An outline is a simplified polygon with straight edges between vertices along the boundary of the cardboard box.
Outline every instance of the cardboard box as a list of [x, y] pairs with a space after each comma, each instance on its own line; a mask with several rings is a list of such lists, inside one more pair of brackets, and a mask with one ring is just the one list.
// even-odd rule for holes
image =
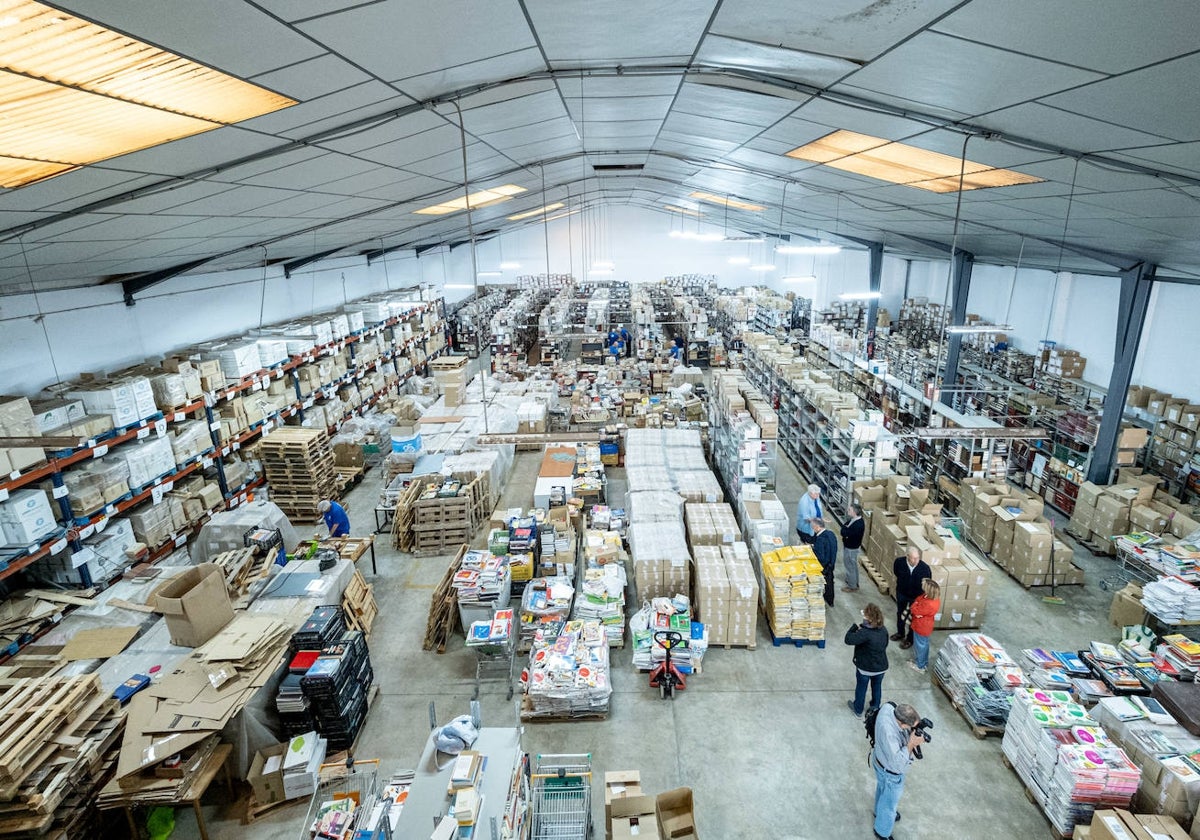
[[1141, 586], [1135, 583], [1129, 583], [1121, 590], [1115, 593], [1110, 609], [1110, 620], [1113, 625], [1119, 627], [1144, 624], [1145, 612], [1142, 602], [1142, 591]]
[[[287, 742], [266, 747], [257, 751], [247, 774], [247, 780], [252, 787], [257, 804], [265, 805], [285, 800], [283, 772], [283, 761], [287, 748]], [[264, 770], [269, 764], [272, 769]]]
[[1095, 811], [1090, 827], [1090, 834], [1091, 840], [1153, 840], [1152, 836], [1144, 830], [1131, 813], [1120, 809], [1114, 810], [1099, 810]]
[[[629, 798], [638, 798], [643, 796], [643, 791], [641, 786], [640, 771], [634, 770], [607, 771], [604, 776], [604, 795], [606, 834], [610, 830], [613, 817], [611, 805], [616, 801]], [[653, 814], [655, 810], [653, 800], [650, 805], [649, 813]]]
[[187, 647], [198, 647], [210, 639], [233, 619], [233, 611], [220, 567], [215, 564], [205, 563], [192, 568], [162, 584], [153, 592], [150, 602], [158, 612], [165, 616], [172, 644]]
[[608, 824], [605, 835], [613, 840], [659, 840], [660, 836], [657, 815], [656, 798], [652, 796], [636, 795], [621, 798], [613, 801], [611, 815], [607, 818]]
[[664, 840], [671, 838], [682, 838], [689, 839], [698, 837], [695, 824], [693, 792], [691, 788], [682, 787], [657, 795], [656, 805], [659, 833]]

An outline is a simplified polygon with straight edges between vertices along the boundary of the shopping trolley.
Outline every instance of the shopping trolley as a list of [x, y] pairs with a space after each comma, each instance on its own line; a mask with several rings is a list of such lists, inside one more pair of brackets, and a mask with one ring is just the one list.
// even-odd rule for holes
[[467, 645], [477, 656], [473, 700], [478, 700], [482, 681], [487, 680], [499, 680], [505, 682], [507, 689], [506, 700], [511, 700], [514, 692], [515, 675], [514, 670], [514, 658], [516, 643], [516, 628], [513, 629], [507, 638], [477, 643], [468, 638]]
[[591, 754], [537, 754], [531, 775], [532, 787], [532, 820], [530, 840], [587, 840], [591, 835]]
[[[322, 764], [319, 771], [318, 782], [300, 833], [300, 840], [311, 840], [315, 835], [315, 826], [325, 812], [343, 809], [350, 814], [349, 825], [353, 827], [353, 837], [357, 840], [392, 840], [390, 821], [387, 817], [387, 809], [376, 807], [380, 800], [381, 792], [379, 785], [379, 759], [357, 761], [349, 759], [343, 763]], [[353, 803], [353, 808], [346, 804], [346, 799]]]

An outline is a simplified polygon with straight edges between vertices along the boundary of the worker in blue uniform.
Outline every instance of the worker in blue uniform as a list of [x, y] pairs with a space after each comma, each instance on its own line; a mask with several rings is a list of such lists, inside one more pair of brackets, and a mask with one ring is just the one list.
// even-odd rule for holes
[[350, 535], [350, 525], [347, 512], [338, 502], [329, 500], [322, 500], [318, 505], [318, 511], [322, 516], [325, 526], [329, 529], [329, 537], [346, 537]]

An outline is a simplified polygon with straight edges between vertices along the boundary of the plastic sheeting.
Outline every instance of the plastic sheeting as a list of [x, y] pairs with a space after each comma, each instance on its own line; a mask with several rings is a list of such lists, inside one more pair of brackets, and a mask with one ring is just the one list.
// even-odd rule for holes
[[215, 514], [202, 528], [191, 550], [193, 559], [197, 563], [203, 563], [220, 553], [244, 547], [243, 537], [246, 531], [256, 527], [279, 528], [285, 547], [295, 546], [301, 541], [299, 534], [278, 506], [268, 501], [256, 500], [255, 502]]
[[691, 560], [682, 521], [633, 522], [628, 526], [627, 533], [631, 554], [635, 567], [641, 563], [663, 562], [668, 564], [688, 566]]
[[683, 512], [683, 498], [673, 490], [631, 490], [627, 495], [628, 516], [631, 522], [638, 523], [671, 522], [680, 522]]

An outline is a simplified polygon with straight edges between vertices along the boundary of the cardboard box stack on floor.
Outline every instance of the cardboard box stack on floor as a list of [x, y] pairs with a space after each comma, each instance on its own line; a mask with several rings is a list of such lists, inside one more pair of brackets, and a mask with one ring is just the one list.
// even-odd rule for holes
[[639, 771], [609, 771], [605, 775], [605, 837], [610, 840], [697, 840], [698, 836], [695, 819], [694, 796], [692, 788], [679, 788], [656, 795], [646, 794], [643, 789]]
[[693, 547], [696, 618], [707, 627], [709, 644], [754, 648], [756, 643], [756, 624], [759, 600], [759, 588], [746, 544], [739, 541], [724, 545], [701, 545]]
[[960, 485], [961, 499], [959, 509], [967, 539], [1025, 587], [1051, 585], [1070, 585], [1083, 583], [1083, 572], [1072, 563], [1073, 550], [1054, 536], [1055, 523], [1046, 518], [1044, 503], [1040, 497], [1010, 485], [987, 482], [981, 479], [966, 479]]
[[889, 588], [889, 593], [894, 593], [895, 581], [893, 569], [895, 559], [904, 556], [910, 546], [920, 547], [924, 561], [930, 565], [933, 578], [941, 588], [942, 610], [935, 619], [935, 629], [952, 629], [980, 627], [986, 614], [988, 573], [987, 565], [965, 551], [954, 533], [940, 524], [941, 505], [928, 503], [928, 491], [911, 487], [906, 476], [892, 476], [885, 480], [879, 479], [855, 482], [855, 493], [862, 507], [867, 526], [864, 545], [866, 555]]
[[1143, 474], [1140, 469], [1120, 469], [1115, 485], [1101, 486], [1087, 482], [1081, 485], [1074, 512], [1067, 529], [1069, 533], [1086, 542], [1094, 549], [1115, 555], [1115, 548], [1112, 538], [1136, 531], [1148, 532], [1167, 538], [1184, 538], [1200, 528], [1200, 523], [1187, 514], [1191, 509], [1156, 487], [1159, 480], [1156, 476]]

